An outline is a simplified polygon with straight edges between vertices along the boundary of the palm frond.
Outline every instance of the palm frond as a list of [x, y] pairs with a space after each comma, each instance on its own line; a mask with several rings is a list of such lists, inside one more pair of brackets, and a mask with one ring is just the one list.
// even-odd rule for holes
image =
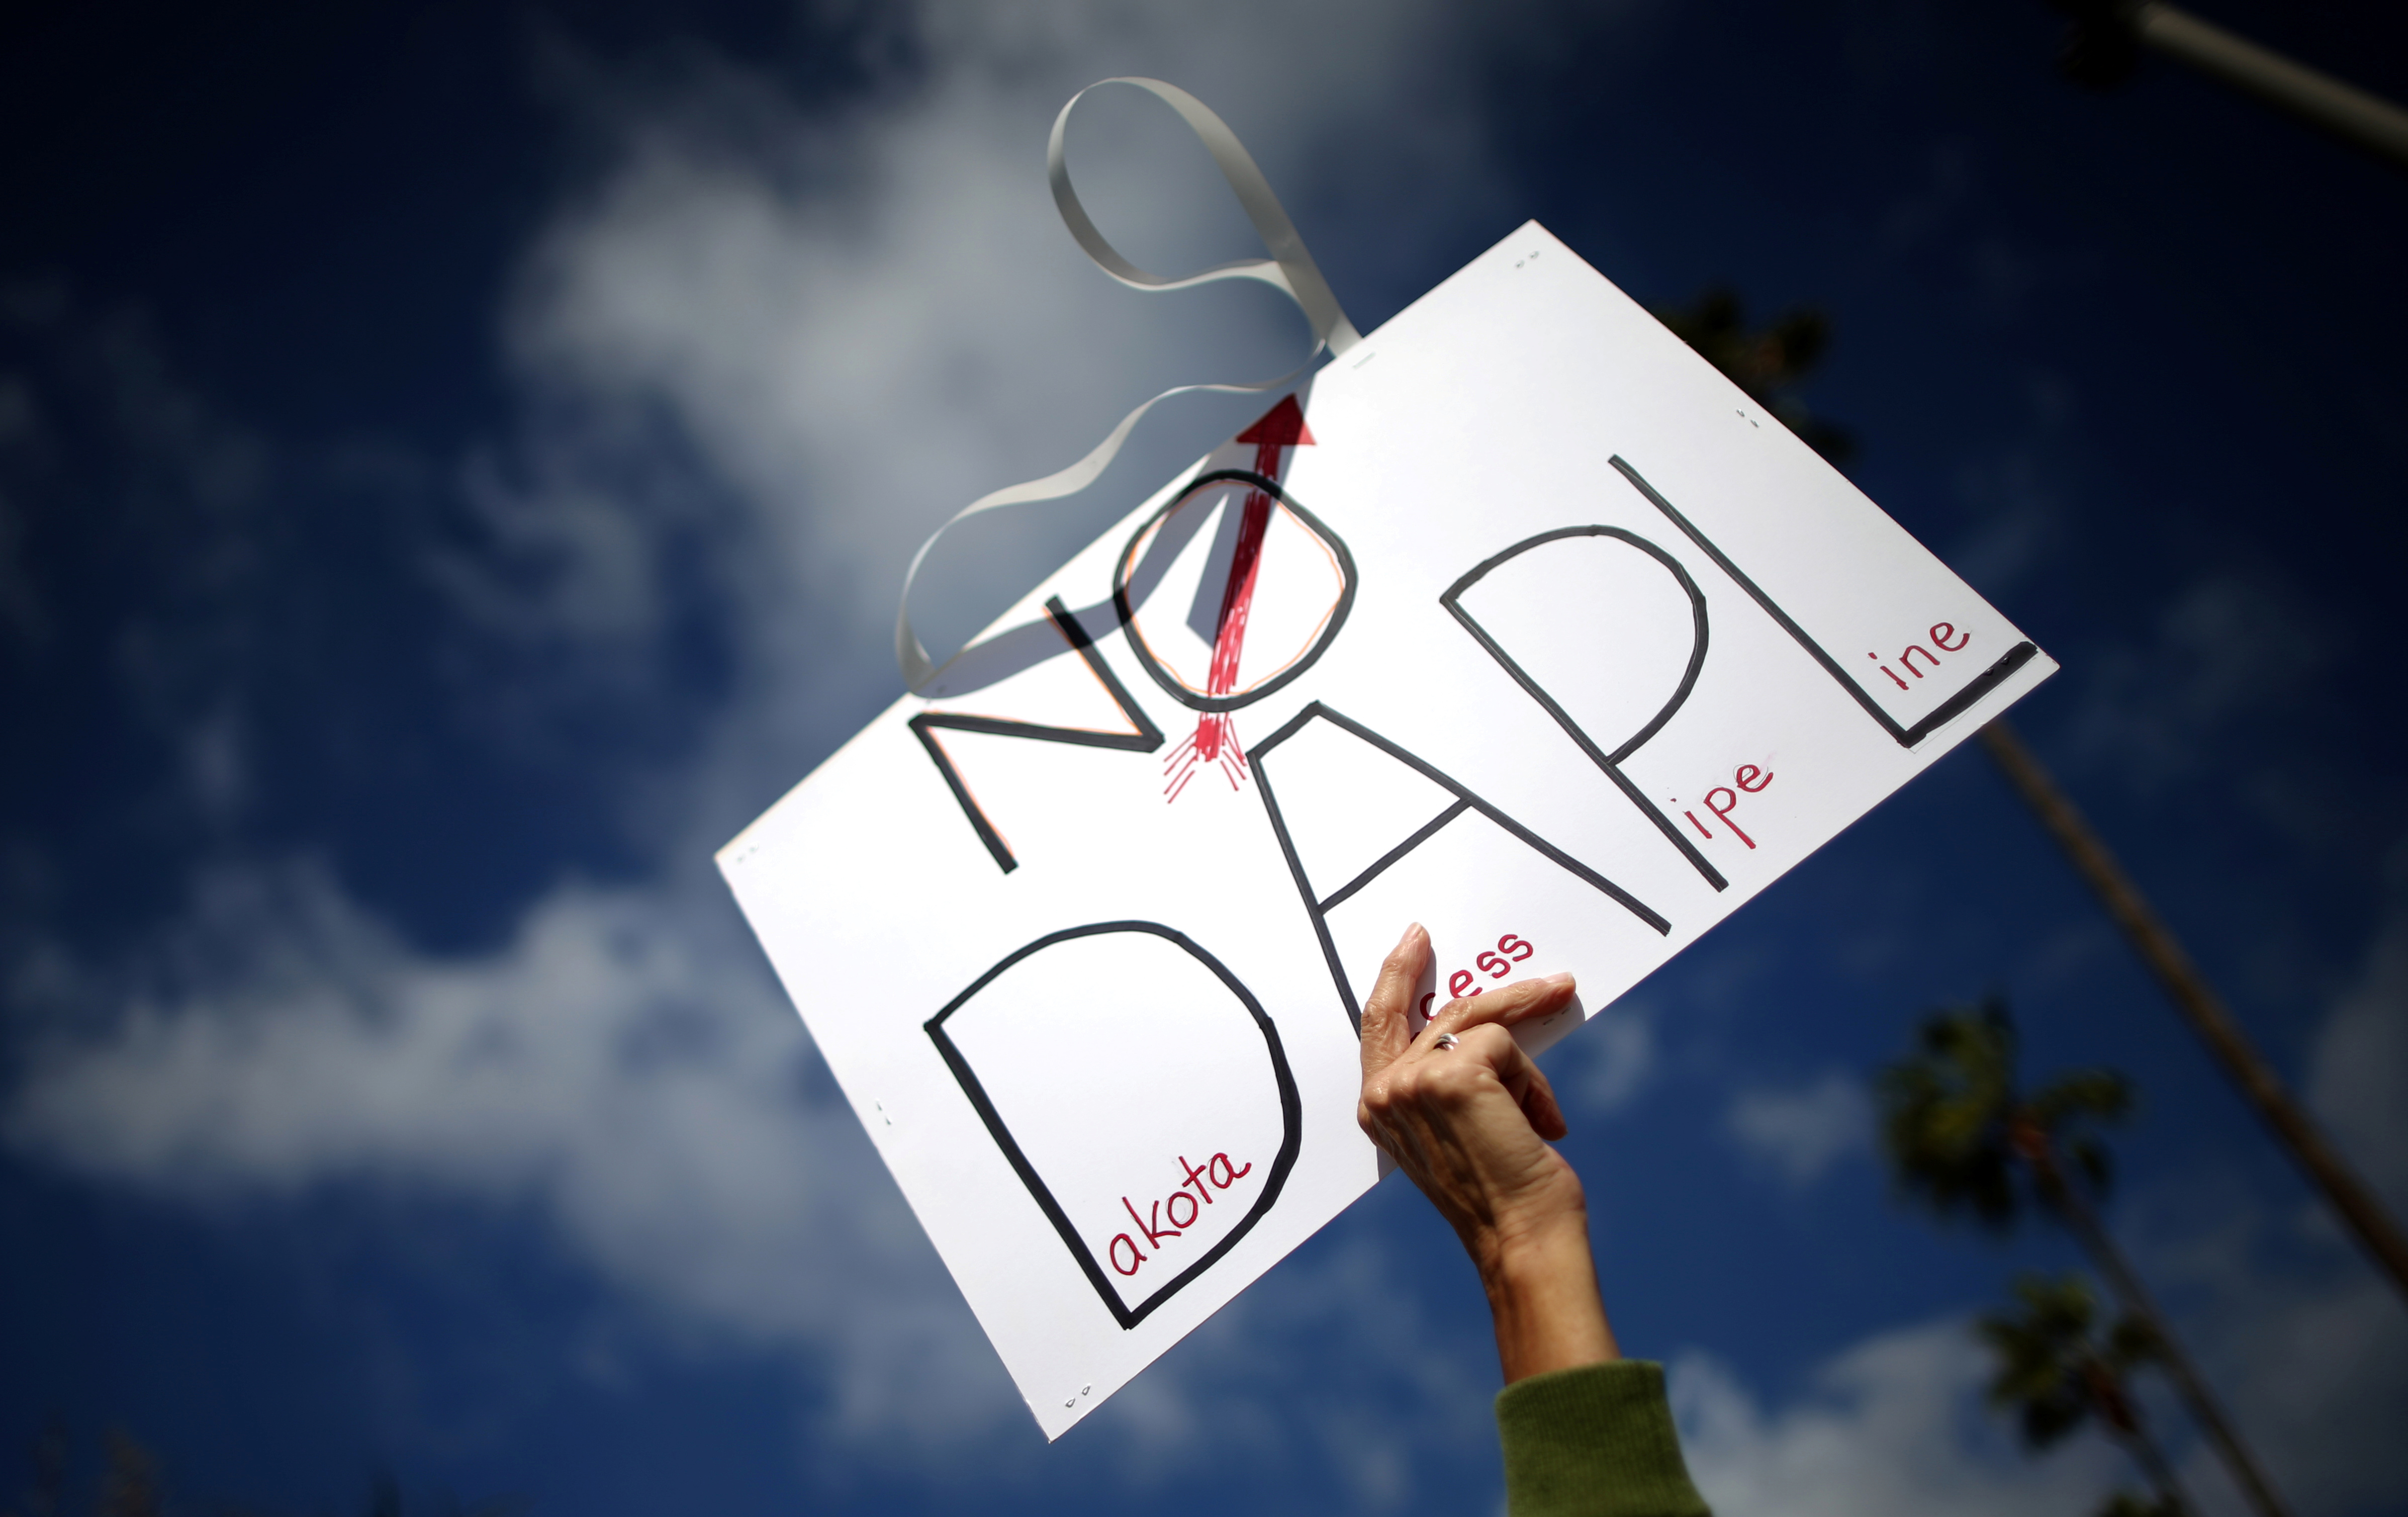
[[1991, 1348], [1997, 1367], [1987, 1388], [1992, 1406], [2015, 1414], [2025, 1444], [2036, 1450], [2056, 1443], [2100, 1412], [2097, 1379], [2101, 1370], [2113, 1375], [2092, 1337], [2098, 1304], [2087, 1284], [2076, 1274], [2054, 1278], [2027, 1273], [2013, 1287], [2017, 1305], [2008, 1310], [1985, 1314], [1977, 1321], [1976, 1334]]
[[2010, 1226], [2020, 1210], [2005, 1126], [2013, 1104], [2014, 1032], [2000, 1007], [1946, 1009], [1927, 1017], [1916, 1029], [1914, 1052], [1885, 1068], [1875, 1081], [1883, 1148], [1889, 1160], [1894, 1182], [1902, 1195], [1928, 1203], [1943, 1218], [1965, 1212], [1995, 1229]]
[[2137, 1367], [2162, 1361], [2166, 1351], [2165, 1341], [2154, 1326], [2140, 1318], [2125, 1316], [2119, 1318], [2107, 1334], [2103, 1356], [2119, 1373]]
[[2081, 1118], [2110, 1124], [2118, 1123], [2130, 1114], [2135, 1103], [2135, 1089], [2130, 1080], [2120, 1072], [2105, 1068], [2091, 1068], [2062, 1075], [2030, 1095], [2028, 1105], [2042, 1120], [2057, 1123]]

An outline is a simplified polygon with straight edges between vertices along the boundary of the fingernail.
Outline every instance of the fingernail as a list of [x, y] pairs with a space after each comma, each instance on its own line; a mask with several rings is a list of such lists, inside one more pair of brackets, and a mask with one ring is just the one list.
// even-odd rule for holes
[[1546, 987], [1568, 986], [1573, 984], [1575, 977], [1570, 972], [1558, 972], [1543, 978], [1539, 983]]
[[1410, 923], [1398, 941], [1398, 946], [1401, 947], [1412, 940], [1415, 934], [1424, 931], [1423, 926], [1417, 922]]

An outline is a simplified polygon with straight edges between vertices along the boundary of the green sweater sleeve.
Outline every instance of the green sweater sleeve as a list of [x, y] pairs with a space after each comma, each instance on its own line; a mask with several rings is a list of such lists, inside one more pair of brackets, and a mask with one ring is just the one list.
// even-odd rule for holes
[[1666, 1397], [1660, 1365], [1624, 1359], [1534, 1376], [1505, 1388], [1495, 1400], [1502, 1445], [1509, 1517], [1711, 1517], [1688, 1476]]

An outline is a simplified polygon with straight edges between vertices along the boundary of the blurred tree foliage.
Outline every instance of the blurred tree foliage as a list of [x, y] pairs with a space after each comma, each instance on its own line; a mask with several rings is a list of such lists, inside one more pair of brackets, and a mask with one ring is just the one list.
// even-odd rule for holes
[[2026, 1445], [2036, 1452], [2053, 1446], [2087, 1423], [2095, 1422], [2134, 1459], [2155, 1490], [2154, 1496], [2121, 1491], [2110, 1498], [2099, 1517], [2187, 1517], [2190, 1508], [2129, 1384], [2133, 1369], [2162, 1358], [2162, 1344], [2146, 1324], [2128, 1315], [2118, 1318], [2102, 1336], [2095, 1331], [2098, 1306], [2089, 1286], [2076, 1274], [2056, 1278], [2026, 1273], [2014, 1285], [2015, 1309], [1984, 1315], [1976, 1332], [1991, 1349], [1998, 1367], [1988, 1389], [1992, 1406], [2015, 1413]]
[[[1923, 1019], [1909, 1054], [1885, 1067], [1878, 1079], [1880, 1140], [1899, 1192], [1946, 1219], [1966, 1211], [1997, 1232], [2011, 1229], [2031, 1203], [2084, 1248], [2133, 1322], [2124, 1347], [2161, 1367], [2260, 1517], [2288, 1517], [2287, 1510], [2097, 1213], [2111, 1176], [2110, 1154], [2096, 1129], [2127, 1117], [2135, 1100], [2129, 1080], [2111, 1069], [2076, 1070], [2032, 1090], [2019, 1079], [2017, 1033], [2005, 1002], [1993, 998], [1981, 1006], [1942, 1009]], [[2034, 1385], [2045, 1382], [2050, 1355], [2070, 1355], [2089, 1332], [2086, 1290], [2079, 1312], [2063, 1291], [2026, 1300], [2026, 1316], [1983, 1331], [2003, 1353], [2006, 1334], [2037, 1354]], [[2057, 1427], [2055, 1418], [2103, 1414], [2104, 1401], [2058, 1401], [2027, 1411], [2026, 1435]]]
[[1656, 308], [1654, 315], [1761, 407], [1835, 465], [1843, 466], [1854, 455], [1856, 444], [1850, 433], [1813, 415], [1795, 393], [1823, 358], [1832, 338], [1829, 318], [1811, 308], [1795, 308], [1766, 327], [1749, 329], [1741, 295], [1727, 286], [1710, 287], [1688, 306]]
[[2104, 1195], [2112, 1173], [2110, 1154], [2094, 1127], [2124, 1119], [2133, 1104], [2128, 1080], [2104, 1068], [2075, 1071], [2030, 1092], [2018, 1082], [2016, 1032], [2005, 1003], [1994, 999], [1979, 1007], [1955, 1009], [1929, 1015], [1917, 1028], [1914, 1052], [1885, 1068], [1879, 1081], [1883, 1147], [1900, 1192], [1925, 1203], [1944, 1219], [1966, 1211], [1995, 1231], [2010, 1230], [2024, 1211], [2023, 1177], [2044, 1209], [2058, 1214], [2078, 1195], [2070, 1187], [2077, 1178], [2093, 1195]]

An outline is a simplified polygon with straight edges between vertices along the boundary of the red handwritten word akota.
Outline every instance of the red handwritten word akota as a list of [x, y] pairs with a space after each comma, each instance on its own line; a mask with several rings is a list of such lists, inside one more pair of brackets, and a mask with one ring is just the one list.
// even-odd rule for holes
[[[1168, 1197], [1153, 1200], [1147, 1213], [1141, 1216], [1125, 1195], [1121, 1200], [1147, 1246], [1161, 1252], [1165, 1239], [1181, 1238], [1199, 1219], [1204, 1207], [1217, 1204], [1214, 1191], [1226, 1191], [1254, 1167], [1251, 1162], [1236, 1166], [1226, 1152], [1215, 1152], [1203, 1166], [1193, 1165], [1182, 1154], [1177, 1161], [1185, 1177]], [[1106, 1251], [1115, 1271], [1132, 1277], [1151, 1256], [1131, 1233], [1116, 1234]], [[1188, 1209], [1185, 1218], [1179, 1217], [1178, 1207], [1183, 1202]]]

